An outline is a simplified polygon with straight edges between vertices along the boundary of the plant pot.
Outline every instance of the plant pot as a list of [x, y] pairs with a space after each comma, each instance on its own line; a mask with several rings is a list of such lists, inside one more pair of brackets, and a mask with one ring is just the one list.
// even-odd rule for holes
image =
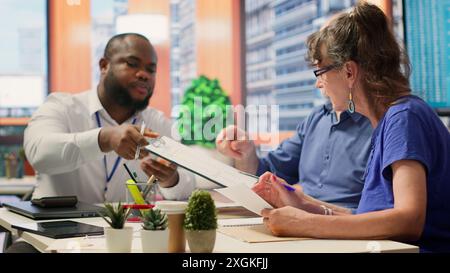
[[210, 253], [213, 251], [215, 243], [216, 235], [216, 230], [214, 229], [212, 230], [186, 230], [186, 236], [190, 250], [193, 253]]
[[168, 247], [169, 233], [168, 229], [164, 229], [166, 230], [141, 230], [141, 239], [142, 249], [143, 253], [167, 253], [168, 251]]
[[[211, 157], [227, 165], [232, 166], [233, 166], [234, 162], [234, 160], [222, 154], [214, 148], [208, 148], [198, 145], [189, 146], [198, 153], [198, 158], [207, 158]], [[219, 188], [221, 187], [212, 182], [204, 178], [197, 175], [195, 178], [196, 180], [196, 187], [200, 189], [214, 189]]]
[[127, 253], [131, 252], [132, 241], [133, 237], [133, 227], [125, 227], [122, 229], [114, 229], [110, 227], [105, 227], [104, 229], [105, 233], [107, 249], [109, 253]]

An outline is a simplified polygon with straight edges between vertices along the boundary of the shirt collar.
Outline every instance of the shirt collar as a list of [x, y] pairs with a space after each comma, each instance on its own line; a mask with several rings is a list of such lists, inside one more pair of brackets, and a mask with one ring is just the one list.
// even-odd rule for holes
[[88, 101], [89, 103], [89, 115], [91, 116], [95, 115], [95, 113], [103, 109], [105, 109], [104, 108], [100, 101], [98, 96], [98, 92], [96, 88], [94, 89], [92, 89], [89, 93]]
[[[328, 102], [324, 104], [323, 108], [326, 115], [330, 115], [330, 117], [332, 121], [333, 124], [337, 124], [339, 123], [337, 120], [335, 111], [333, 110], [331, 102]], [[350, 111], [345, 111], [341, 114], [341, 117], [340, 121], [342, 121], [348, 118], [349, 116], [356, 124], [362, 117], [362, 115], [356, 112], [352, 113], [348, 112]]]

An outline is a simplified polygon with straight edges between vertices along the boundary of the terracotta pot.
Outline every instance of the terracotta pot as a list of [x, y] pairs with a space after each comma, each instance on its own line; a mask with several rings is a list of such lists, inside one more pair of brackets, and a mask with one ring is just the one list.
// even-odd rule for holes
[[216, 235], [216, 230], [214, 229], [212, 230], [186, 230], [186, 236], [190, 250], [193, 253], [210, 253], [213, 251], [215, 243]]
[[143, 253], [167, 253], [168, 251], [169, 233], [168, 229], [164, 229], [166, 230], [141, 230], [141, 239], [142, 249]]

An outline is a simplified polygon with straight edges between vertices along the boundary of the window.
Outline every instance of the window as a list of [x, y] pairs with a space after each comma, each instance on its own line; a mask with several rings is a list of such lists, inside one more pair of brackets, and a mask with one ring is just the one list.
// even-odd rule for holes
[[48, 92], [47, 81], [47, 21], [46, 17], [47, 7], [47, 1], [43, 0], [36, 0], [28, 1], [25, 6], [21, 1], [3, 0], [0, 12], [0, 23], [3, 27], [0, 28], [0, 36], [3, 40], [0, 44], [0, 89], [0, 117], [29, 117], [33, 112], [44, 100]]

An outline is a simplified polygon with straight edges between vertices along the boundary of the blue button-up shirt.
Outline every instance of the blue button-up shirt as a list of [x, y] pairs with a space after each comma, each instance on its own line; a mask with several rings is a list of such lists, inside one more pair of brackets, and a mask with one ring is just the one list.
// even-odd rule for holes
[[353, 209], [357, 208], [361, 195], [364, 183], [364, 174], [367, 161], [370, 151], [372, 128], [368, 119], [357, 113], [342, 112], [339, 122], [330, 104], [316, 108], [298, 127], [294, 136], [282, 142], [278, 148], [259, 160], [257, 176], [269, 171], [284, 179], [291, 184], [295, 184], [299, 182], [306, 194], [323, 201]]

